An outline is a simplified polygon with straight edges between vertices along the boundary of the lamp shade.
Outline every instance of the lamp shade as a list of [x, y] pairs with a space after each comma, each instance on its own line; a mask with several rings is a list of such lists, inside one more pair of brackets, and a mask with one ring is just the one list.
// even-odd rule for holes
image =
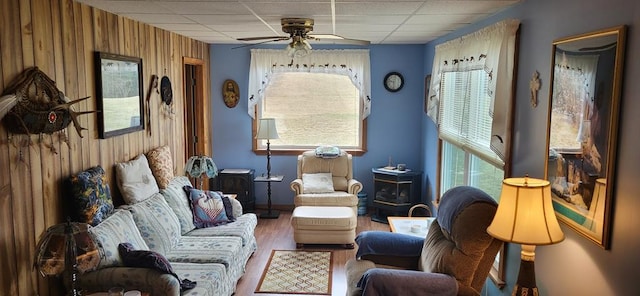
[[559, 226], [552, 204], [550, 183], [544, 180], [526, 177], [524, 178], [509, 178], [504, 180], [498, 208], [493, 220], [487, 230], [490, 235], [503, 241], [529, 245], [546, 245], [560, 242], [564, 239], [564, 235]]
[[64, 272], [71, 272], [74, 267], [73, 265], [77, 265], [77, 271], [82, 272], [93, 270], [97, 267], [100, 261], [100, 256], [96, 246], [88, 231], [90, 227], [88, 223], [66, 222], [49, 227], [41, 237], [36, 249], [37, 252], [34, 259], [34, 265], [38, 270], [42, 276], [53, 276], [62, 274]]
[[217, 167], [211, 158], [207, 156], [203, 156], [197, 155], [199, 156], [191, 156], [188, 160], [185, 166], [185, 173], [191, 177], [196, 178], [200, 178], [203, 174], [210, 178], [217, 176], [218, 172]]
[[273, 139], [277, 139], [279, 138], [278, 133], [276, 127], [276, 123], [274, 118], [261, 118], [260, 120], [259, 118], [258, 131], [257, 129], [256, 139], [266, 140]]

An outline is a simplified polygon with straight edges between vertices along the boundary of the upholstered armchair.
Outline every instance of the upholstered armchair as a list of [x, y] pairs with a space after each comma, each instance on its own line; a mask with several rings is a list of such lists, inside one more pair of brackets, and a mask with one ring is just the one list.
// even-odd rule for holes
[[[461, 186], [449, 190], [443, 195], [436, 219], [430, 226], [426, 239], [403, 234], [379, 231], [361, 232], [356, 239], [358, 250], [355, 259], [349, 260], [346, 265], [348, 296], [359, 295], [479, 295], [502, 242], [490, 236], [486, 230], [495, 215], [497, 204], [491, 197], [477, 188]], [[386, 268], [393, 264], [396, 269]]]
[[315, 150], [310, 150], [302, 153], [297, 159], [297, 178], [290, 183], [291, 190], [295, 192], [294, 203], [295, 207], [302, 206], [342, 206], [352, 208], [357, 216], [358, 193], [362, 190], [362, 184], [353, 178], [352, 156], [343, 150], [339, 151], [338, 155], [327, 158], [321, 156], [317, 156]]

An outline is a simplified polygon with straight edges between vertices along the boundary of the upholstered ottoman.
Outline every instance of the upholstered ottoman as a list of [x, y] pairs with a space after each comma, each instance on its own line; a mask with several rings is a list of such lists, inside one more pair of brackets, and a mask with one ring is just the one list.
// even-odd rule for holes
[[349, 207], [310, 206], [299, 206], [294, 209], [291, 220], [294, 231], [294, 240], [299, 248], [306, 244], [345, 244], [345, 248], [353, 248], [356, 233], [357, 219], [353, 210]]

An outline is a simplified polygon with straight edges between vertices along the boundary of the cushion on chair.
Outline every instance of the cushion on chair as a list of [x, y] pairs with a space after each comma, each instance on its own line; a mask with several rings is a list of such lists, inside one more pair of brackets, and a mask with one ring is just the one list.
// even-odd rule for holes
[[73, 221], [83, 222], [95, 226], [112, 213], [114, 209], [109, 184], [102, 167], [97, 166], [71, 176], [67, 181], [72, 194], [72, 216]]
[[157, 182], [158, 187], [162, 189], [166, 188], [174, 177], [173, 165], [171, 152], [169, 147], [165, 145], [154, 149], [150, 151], [146, 154], [149, 164], [151, 170]]
[[334, 187], [331, 173], [304, 173], [302, 176], [303, 185], [304, 189], [304, 193], [327, 193], [334, 192]]
[[115, 165], [118, 186], [122, 194], [124, 201], [128, 204], [133, 204], [142, 201], [159, 192], [159, 189], [152, 173], [145, 155], [141, 154], [133, 160], [127, 162], [119, 163]]

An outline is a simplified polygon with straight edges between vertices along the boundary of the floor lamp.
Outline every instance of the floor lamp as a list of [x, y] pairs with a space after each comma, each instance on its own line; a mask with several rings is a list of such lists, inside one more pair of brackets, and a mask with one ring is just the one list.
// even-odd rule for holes
[[262, 218], [266, 218], [273, 219], [279, 216], [279, 212], [272, 212], [271, 191], [271, 182], [274, 181], [278, 182], [282, 180], [282, 178], [275, 178], [272, 181], [271, 170], [271, 165], [270, 161], [271, 157], [270, 144], [270, 139], [277, 139], [279, 138], [274, 118], [263, 118], [259, 119], [258, 130], [257, 129], [256, 139], [261, 140], [266, 140], [267, 148], [267, 173], [266, 180], [262, 180], [267, 182], [267, 195], [268, 209], [267, 213], [259, 215]]
[[487, 230], [490, 235], [503, 241], [521, 244], [521, 261], [519, 273], [512, 295], [539, 295], [536, 284], [534, 262], [536, 245], [546, 245], [558, 243], [564, 239], [564, 235], [559, 226], [552, 204], [550, 183], [544, 180], [525, 177], [523, 178], [510, 178], [503, 180], [502, 190], [498, 208], [493, 220]]

